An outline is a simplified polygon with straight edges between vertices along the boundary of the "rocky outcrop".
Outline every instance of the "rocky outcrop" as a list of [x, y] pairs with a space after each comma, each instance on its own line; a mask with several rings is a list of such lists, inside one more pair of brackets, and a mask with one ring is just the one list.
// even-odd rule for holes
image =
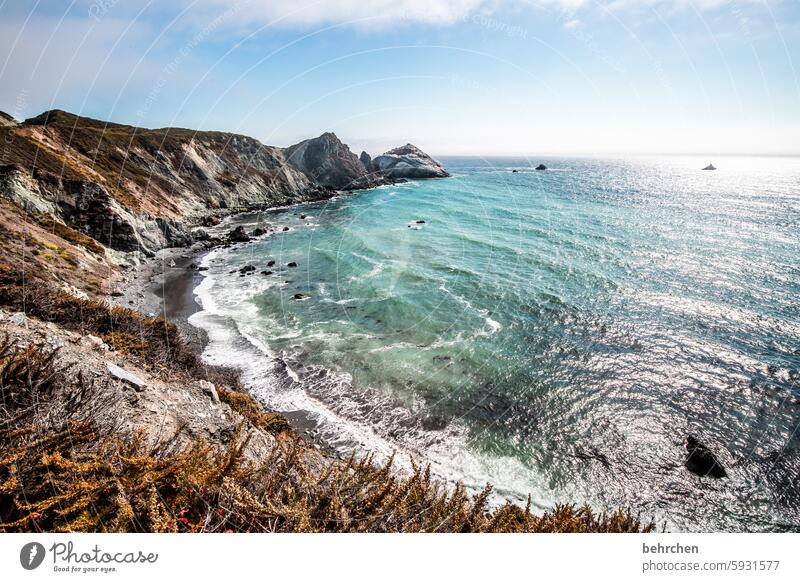
[[328, 132], [316, 138], [306, 140], [285, 149], [284, 153], [289, 164], [307, 176], [314, 182], [322, 186], [339, 190], [348, 190], [368, 188], [388, 183], [383, 177], [372, 174], [355, 154], [332, 133]]
[[329, 197], [331, 193], [288, 163], [281, 149], [268, 146], [246, 136], [216, 132], [201, 132], [172, 128], [151, 130], [87, 119], [56, 110], [44, 113], [15, 127], [0, 127], [0, 138], [7, 146], [0, 150], [0, 194], [25, 210], [48, 213], [111, 248], [123, 251], [141, 251], [148, 256], [164, 246], [176, 246], [190, 240], [189, 228], [211, 217], [236, 211], [284, 205]]
[[419, 179], [449, 177], [448, 173], [441, 164], [412, 144], [406, 145], [393, 149], [372, 160], [375, 170], [380, 172], [386, 176], [392, 178]]
[[690, 435], [686, 437], [684, 445], [687, 452], [685, 463], [686, 468], [693, 473], [699, 476], [708, 476], [716, 478], [722, 478], [727, 477], [727, 473], [722, 464], [712, 452], [694, 436]]
[[17, 125], [16, 120], [10, 115], [0, 110], [0, 127], [11, 127]]
[[286, 148], [271, 147], [247, 136], [218, 132], [203, 132], [177, 128], [146, 129], [100, 121], [52, 110], [18, 124], [5, 114], [0, 125], [0, 195], [26, 213], [43, 213], [117, 251], [138, 251], [150, 257], [161, 248], [191, 243], [191, 227], [212, 223], [227, 214], [330, 198], [338, 190], [370, 188], [409, 178], [445, 177], [447, 173], [439, 164], [411, 144], [388, 152], [374, 161], [364, 151], [360, 159], [331, 132]]
[[359, 159], [367, 171], [368, 172], [373, 172], [374, 170], [371, 156], [365, 151], [362, 151], [359, 157]]

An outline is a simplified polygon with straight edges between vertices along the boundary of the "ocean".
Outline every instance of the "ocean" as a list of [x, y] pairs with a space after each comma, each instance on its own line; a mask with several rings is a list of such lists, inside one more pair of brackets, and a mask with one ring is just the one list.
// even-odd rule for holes
[[[491, 482], [497, 502], [507, 499], [539, 509], [561, 502], [590, 503], [598, 512], [623, 506], [676, 531], [800, 531], [800, 158], [714, 158], [718, 171], [701, 171], [710, 160], [667, 156], [658, 158], [440, 158], [453, 177], [346, 193], [330, 201], [257, 213], [236, 219], [249, 227], [275, 228], [277, 232], [251, 243], [213, 251], [203, 259], [206, 276], [194, 293], [203, 308], [189, 320], [209, 333], [206, 361], [242, 367], [248, 387], [267, 406], [313, 423], [312, 434], [343, 454], [372, 452], [381, 461], [393, 453], [399, 470], [415, 460], [449, 483], [461, 482], [476, 492]], [[725, 479], [700, 478], [685, 469], [684, 438], [692, 433], [715, 453], [730, 475]], [[250, 264], [256, 270], [244, 276], [238, 270]]]

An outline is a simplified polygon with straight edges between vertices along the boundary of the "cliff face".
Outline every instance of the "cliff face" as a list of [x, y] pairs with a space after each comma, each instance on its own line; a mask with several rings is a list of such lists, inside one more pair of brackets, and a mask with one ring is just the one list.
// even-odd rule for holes
[[188, 226], [210, 215], [252, 208], [282, 205], [326, 197], [330, 194], [288, 163], [281, 149], [268, 146], [246, 136], [216, 132], [198, 132], [182, 129], [143, 129], [82, 118], [59, 111], [51, 111], [26, 121], [17, 127], [0, 127], [0, 139], [5, 145], [0, 152], [0, 193], [23, 209], [49, 213], [113, 249], [125, 251], [142, 250], [146, 255], [166, 246], [181, 244], [189, 238]]
[[347, 190], [369, 188], [389, 183], [385, 177], [370, 172], [356, 155], [332, 133], [328, 132], [319, 137], [303, 141], [284, 150], [287, 159], [292, 166], [311, 178], [320, 185], [340, 190]]
[[331, 132], [286, 148], [267, 146], [248, 136], [218, 132], [204, 132], [178, 128], [148, 129], [100, 121], [52, 110], [18, 124], [7, 114], [0, 117], [0, 195], [26, 214], [33, 212], [47, 215], [113, 249], [126, 252], [139, 251], [149, 256], [162, 247], [183, 245], [191, 240], [190, 227], [235, 211], [273, 207], [329, 198], [338, 190], [369, 188], [389, 183], [399, 178], [448, 175], [441, 166], [417, 149], [406, 151], [401, 147], [375, 159], [386, 163], [364, 165], [369, 156], [358, 157]]

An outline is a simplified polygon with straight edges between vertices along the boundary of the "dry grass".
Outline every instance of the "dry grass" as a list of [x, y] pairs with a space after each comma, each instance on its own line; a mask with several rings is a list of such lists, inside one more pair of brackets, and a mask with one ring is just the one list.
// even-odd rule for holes
[[[378, 467], [370, 457], [329, 461], [322, 471], [308, 467], [302, 442], [276, 440], [266, 459], [257, 463], [244, 460], [245, 427], [241, 426], [225, 451], [202, 442], [180, 451], [147, 449], [142, 438], [121, 439], [113, 434], [100, 434], [89, 418], [83, 418], [75, 404], [86, 391], [85, 383], [53, 365], [53, 355], [32, 349], [18, 350], [6, 340], [0, 351], [0, 376], [4, 397], [0, 410], [0, 500], [0, 531], [247, 532], [622, 532], [652, 531], [655, 527], [624, 511], [597, 515], [588, 506], [561, 505], [541, 515], [511, 504], [489, 509], [490, 487], [473, 497], [461, 485], [449, 490], [431, 476], [429, 469], [415, 466], [411, 475], [399, 476], [392, 468], [392, 461]], [[58, 403], [50, 401], [54, 381], [68, 387]]]

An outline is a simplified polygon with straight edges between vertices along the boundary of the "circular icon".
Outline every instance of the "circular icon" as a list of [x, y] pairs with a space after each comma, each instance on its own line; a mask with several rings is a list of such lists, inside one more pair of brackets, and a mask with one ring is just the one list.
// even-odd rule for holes
[[43, 545], [37, 542], [30, 542], [23, 546], [20, 553], [20, 562], [23, 568], [27, 570], [33, 570], [40, 566], [45, 557], [45, 549]]

